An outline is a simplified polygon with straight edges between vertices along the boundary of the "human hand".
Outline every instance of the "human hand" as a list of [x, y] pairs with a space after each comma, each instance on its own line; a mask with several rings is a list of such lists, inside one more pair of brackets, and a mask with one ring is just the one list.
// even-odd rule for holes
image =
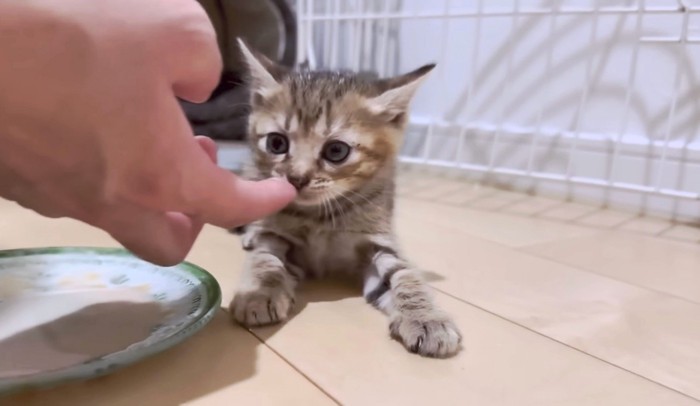
[[0, 2], [0, 109], [0, 195], [48, 217], [71, 217], [103, 229], [140, 257], [166, 266], [183, 260], [204, 223], [230, 228], [277, 211], [294, 198], [295, 189], [283, 180], [244, 181], [215, 165], [215, 144], [207, 138], [195, 138], [175, 97], [195, 102], [205, 101], [219, 80], [221, 62], [213, 29], [202, 8], [193, 0], [7, 0]]

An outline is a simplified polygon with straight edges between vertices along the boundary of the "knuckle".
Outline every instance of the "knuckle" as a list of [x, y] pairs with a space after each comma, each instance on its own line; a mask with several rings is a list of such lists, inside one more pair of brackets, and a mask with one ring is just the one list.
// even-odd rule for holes
[[197, 62], [202, 66], [207, 66], [212, 68], [216, 68], [222, 64], [216, 33], [210, 21], [207, 18], [206, 21], [191, 21], [179, 27], [178, 43], [185, 49], [197, 57], [189, 62]]
[[186, 65], [189, 69], [206, 76], [218, 76], [223, 67], [223, 63], [219, 48], [216, 32], [212, 23], [205, 11], [200, 6], [197, 5], [180, 16], [168, 20], [162, 30], [163, 39], [167, 42], [169, 47], [177, 51], [179, 63]]

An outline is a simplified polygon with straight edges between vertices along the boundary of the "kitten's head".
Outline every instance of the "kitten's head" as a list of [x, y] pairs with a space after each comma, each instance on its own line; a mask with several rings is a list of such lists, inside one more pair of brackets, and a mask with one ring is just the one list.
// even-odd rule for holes
[[285, 177], [299, 190], [295, 204], [301, 206], [316, 206], [327, 200], [360, 190], [368, 183], [382, 181], [382, 175], [390, 175], [407, 119], [409, 104], [423, 78], [435, 65], [427, 65], [407, 74], [389, 79], [371, 79], [357, 74], [336, 72], [288, 71], [248, 48], [239, 40], [241, 49], [248, 66], [252, 106], [248, 131], [255, 167], [260, 177]]

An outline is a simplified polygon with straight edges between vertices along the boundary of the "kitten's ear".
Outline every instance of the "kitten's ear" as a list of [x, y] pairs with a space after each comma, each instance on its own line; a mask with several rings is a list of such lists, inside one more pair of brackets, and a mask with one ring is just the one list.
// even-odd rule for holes
[[437, 65], [433, 64], [428, 64], [413, 71], [397, 77], [381, 80], [376, 83], [381, 92], [378, 96], [368, 99], [369, 108], [373, 113], [386, 116], [389, 121], [395, 121], [403, 117], [408, 110], [411, 101], [421, 83], [423, 82], [427, 75]]
[[279, 89], [280, 85], [279, 80], [287, 71], [285, 68], [277, 64], [258, 51], [248, 47], [246, 43], [239, 37], [237, 40], [243, 58], [248, 68], [249, 82], [252, 91], [263, 97], [263, 98]]

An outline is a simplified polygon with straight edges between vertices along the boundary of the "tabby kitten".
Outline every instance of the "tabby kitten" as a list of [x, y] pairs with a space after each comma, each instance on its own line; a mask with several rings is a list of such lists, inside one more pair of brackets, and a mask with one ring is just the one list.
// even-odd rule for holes
[[239, 41], [250, 71], [251, 109], [248, 134], [254, 161], [248, 174], [251, 178], [286, 177], [298, 190], [298, 198], [281, 212], [249, 225], [242, 236], [243, 247], [248, 252], [239, 288], [231, 304], [232, 318], [246, 326], [265, 325], [285, 320], [294, 304], [295, 288], [301, 280], [331, 273], [356, 274], [364, 279], [364, 296], [368, 302], [385, 312], [389, 317], [391, 335], [402, 342], [409, 351], [426, 356], [445, 357], [455, 354], [460, 348], [461, 335], [451, 318], [434, 304], [430, 290], [418, 273], [399, 255], [392, 226], [396, 153], [406, 124], [409, 104], [422, 79], [435, 65], [427, 65], [402, 76], [382, 80], [365, 78], [355, 74], [338, 72], [289, 71], [276, 65], [260, 54], [250, 50]]

